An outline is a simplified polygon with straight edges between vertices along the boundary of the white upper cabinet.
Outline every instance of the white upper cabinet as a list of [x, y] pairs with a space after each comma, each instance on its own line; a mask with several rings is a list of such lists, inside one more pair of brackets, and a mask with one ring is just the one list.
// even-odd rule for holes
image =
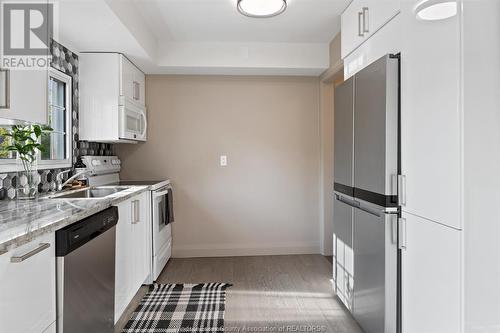
[[145, 106], [145, 75], [134, 65], [126, 58], [122, 56], [120, 59], [122, 71], [121, 72], [122, 76], [120, 94], [126, 99], [141, 106]]
[[387, 53], [401, 53], [401, 164], [403, 177], [400, 191], [403, 199], [402, 210], [461, 230], [461, 207], [462, 113], [460, 102], [460, 36], [459, 15], [445, 20], [435, 21], [423, 21], [416, 18], [414, 8], [419, 1], [401, 1], [401, 13], [385, 25], [381, 29], [344, 59], [344, 75], [346, 79]]
[[359, 1], [353, 1], [349, 7], [345, 10], [341, 17], [341, 55], [343, 59], [348, 55], [362, 43], [365, 39], [364, 35], [362, 32], [362, 6], [360, 6]]
[[0, 256], [0, 332], [19, 333], [43, 333], [56, 321], [56, 269], [55, 246], [55, 234], [51, 233], [38, 238], [27, 244], [14, 249]]
[[435, 21], [423, 21], [416, 18], [413, 9], [417, 1], [402, 2], [404, 21], [402, 44], [401, 83], [401, 151], [402, 173], [405, 177], [402, 188], [405, 199], [402, 210], [456, 228], [461, 229], [461, 220], [462, 146], [461, 142], [462, 132], [462, 113], [460, 101], [460, 84], [461, 80], [460, 59], [460, 30], [459, 15], [445, 20]]
[[400, 0], [354, 0], [344, 12], [341, 18], [341, 29], [342, 33], [341, 52], [342, 59], [346, 57], [360, 45], [374, 34], [383, 26], [399, 13], [400, 7]]
[[80, 58], [80, 83], [81, 101], [80, 124], [80, 139], [99, 142], [123, 142], [146, 141], [147, 133], [147, 125], [145, 101], [145, 75], [122, 54], [114, 53], [81, 53]]
[[0, 118], [43, 124], [47, 124], [48, 120], [48, 113], [47, 109], [48, 101], [48, 70], [26, 70], [20, 70], [0, 71]]

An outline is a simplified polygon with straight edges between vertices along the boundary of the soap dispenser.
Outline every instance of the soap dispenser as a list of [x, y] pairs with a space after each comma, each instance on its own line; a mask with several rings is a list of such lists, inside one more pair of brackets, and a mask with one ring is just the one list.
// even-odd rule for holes
[[[85, 165], [80, 157], [78, 157], [77, 161], [74, 166], [75, 171], [75, 175], [79, 173], [87, 170], [87, 166]], [[86, 173], [82, 173], [82, 174], [78, 176], [75, 180], [79, 182], [81, 187], [88, 186], [89, 183], [88, 178]]]

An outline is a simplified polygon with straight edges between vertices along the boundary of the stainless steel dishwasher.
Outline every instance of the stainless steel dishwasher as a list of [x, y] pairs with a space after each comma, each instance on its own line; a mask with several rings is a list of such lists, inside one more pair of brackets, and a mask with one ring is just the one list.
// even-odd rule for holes
[[66, 227], [56, 232], [57, 280], [57, 333], [111, 333], [114, 329], [115, 260], [115, 246], [116, 226], [118, 219], [118, 207], [112, 207]]

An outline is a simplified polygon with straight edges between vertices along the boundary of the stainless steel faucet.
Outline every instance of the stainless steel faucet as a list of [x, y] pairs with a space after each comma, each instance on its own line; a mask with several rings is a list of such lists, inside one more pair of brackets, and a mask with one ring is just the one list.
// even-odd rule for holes
[[87, 174], [91, 171], [85, 170], [81, 171], [75, 174], [69, 178], [64, 182], [62, 182], [62, 175], [71, 171], [73, 171], [70, 169], [59, 172], [56, 176], [56, 182], [57, 186], [56, 190], [59, 191], [61, 191], [64, 187], [65, 186], [78, 177], [84, 174]]
[[56, 174], [56, 191], [61, 191], [63, 187], [63, 183], [62, 176], [66, 173], [68, 173], [72, 171], [72, 169], [66, 169], [68, 170], [64, 170]]

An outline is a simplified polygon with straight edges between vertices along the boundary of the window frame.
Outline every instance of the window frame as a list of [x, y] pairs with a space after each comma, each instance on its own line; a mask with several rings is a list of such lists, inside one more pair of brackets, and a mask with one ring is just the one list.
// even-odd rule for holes
[[[62, 82], [65, 84], [65, 106], [66, 146], [65, 156], [68, 156], [63, 160], [42, 160], [40, 152], [37, 153], [37, 164], [39, 170], [47, 169], [68, 168], [72, 167], [73, 138], [72, 123], [72, 98], [73, 82], [72, 77], [54, 68], [50, 67], [48, 71], [47, 84], [48, 87], [47, 92], [47, 116], [49, 112], [49, 99], [50, 79], [53, 78]], [[0, 159], [0, 172], [14, 172], [21, 171], [21, 166], [17, 164], [16, 159]], [[20, 123], [17, 121], [11, 121], [12, 125]], [[25, 126], [28, 123], [22, 122]]]

